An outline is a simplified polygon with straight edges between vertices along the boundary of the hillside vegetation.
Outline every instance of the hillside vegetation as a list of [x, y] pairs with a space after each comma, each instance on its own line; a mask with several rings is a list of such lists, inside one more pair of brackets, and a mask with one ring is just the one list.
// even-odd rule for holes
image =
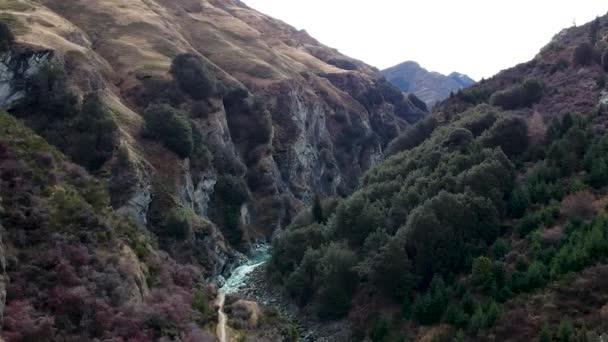
[[[428, 113], [417, 97], [407, 97], [380, 77], [377, 70], [317, 42], [306, 33], [260, 13], [235, 0], [100, 0], [0, 0], [0, 165], [2, 208], [0, 218], [4, 246], [0, 250], [0, 312], [3, 338], [8, 341], [76, 341], [99, 340], [150, 341], [214, 341], [216, 285], [241, 262], [254, 243], [268, 240], [275, 230], [289, 223], [300, 209], [318, 193], [323, 196], [348, 195], [355, 189], [358, 177], [380, 160], [390, 140]], [[295, 338], [293, 326], [274, 312], [262, 307], [246, 330], [272, 340]], [[233, 327], [238, 335], [246, 335], [244, 327]]]
[[274, 238], [268, 277], [281, 283], [286, 293], [325, 321], [346, 318], [354, 324], [353, 340], [392, 341], [417, 340], [450, 341], [476, 340], [503, 341], [597, 341], [605, 331], [607, 294], [600, 279], [608, 259], [608, 217], [606, 213], [607, 166], [606, 107], [605, 71], [600, 57], [608, 50], [608, 18], [600, 18], [589, 24], [562, 31], [535, 59], [461, 91], [437, 106], [431, 116], [410, 127], [388, 145], [388, 158], [365, 174], [357, 191], [344, 199], [327, 199], [311, 211], [303, 211], [293, 223]]

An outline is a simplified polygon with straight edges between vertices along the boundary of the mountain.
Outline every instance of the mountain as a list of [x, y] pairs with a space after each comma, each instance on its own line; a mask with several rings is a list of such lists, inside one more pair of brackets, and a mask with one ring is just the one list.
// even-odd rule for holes
[[436, 105], [428, 117], [412, 126], [389, 144], [385, 160], [365, 173], [357, 190], [347, 198], [327, 199], [300, 214], [288, 228], [275, 235], [269, 269], [270, 279], [280, 279], [284, 291], [306, 312], [311, 312], [324, 322], [348, 321], [352, 340], [473, 341], [553, 341], [601, 340], [606, 332], [608, 236], [608, 217], [605, 204], [608, 197], [608, 90], [605, 83], [608, 70], [608, 14], [582, 26], [564, 29], [530, 61], [505, 70], [493, 77], [462, 90]]
[[[417, 97], [406, 96], [383, 79], [377, 70], [317, 42], [305, 32], [253, 10], [238, 0], [90, 0], [66, 2], [62, 0], [0, 0], [0, 108], [7, 112], [0, 114], [0, 221], [2, 232], [0, 297], [4, 314], [2, 335], [7, 341], [96, 340], [214, 340], [211, 332], [217, 319], [213, 304], [217, 292], [212, 283], [228, 275], [255, 243], [266, 241], [278, 229], [285, 226], [317, 194], [324, 197], [348, 195], [357, 187], [359, 176], [382, 159], [384, 150], [391, 140], [428, 113]], [[271, 341], [291, 332], [283, 321], [270, 313], [255, 327]]]
[[421, 67], [418, 63], [412, 61], [408, 61], [381, 71], [387, 80], [399, 88], [402, 92], [409, 92], [413, 93], [425, 102], [430, 108], [436, 103], [449, 97], [450, 93], [454, 93], [463, 88], [473, 85], [476, 82], [466, 75], [454, 72], [447, 76], [436, 72], [431, 72]]

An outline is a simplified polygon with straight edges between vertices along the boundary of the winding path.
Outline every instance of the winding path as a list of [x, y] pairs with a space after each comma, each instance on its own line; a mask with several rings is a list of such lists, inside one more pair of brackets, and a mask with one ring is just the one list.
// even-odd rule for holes
[[224, 307], [226, 295], [237, 291], [240, 287], [244, 285], [248, 279], [248, 275], [254, 270], [265, 263], [269, 259], [269, 245], [260, 245], [254, 251], [253, 256], [240, 266], [235, 269], [234, 270], [224, 284], [219, 290], [218, 297], [216, 303], [218, 306], [218, 324], [216, 330], [216, 334], [220, 342], [229, 342], [228, 337], [227, 317], [224, 311]]
[[225, 293], [221, 292], [218, 294], [217, 305], [219, 306], [218, 313], [218, 324], [216, 329], [216, 333], [219, 340], [219, 342], [227, 342], [226, 338], [227, 334], [227, 329], [226, 325], [227, 319], [226, 315], [223, 310], [225, 299]]

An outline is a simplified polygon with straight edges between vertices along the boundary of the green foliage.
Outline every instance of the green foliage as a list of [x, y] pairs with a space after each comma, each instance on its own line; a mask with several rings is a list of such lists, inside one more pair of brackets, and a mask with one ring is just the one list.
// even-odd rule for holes
[[521, 186], [517, 186], [513, 191], [509, 199], [508, 206], [508, 211], [511, 217], [519, 218], [523, 216], [530, 205], [530, 198], [528, 189]]
[[161, 140], [166, 147], [182, 158], [187, 158], [191, 156], [193, 149], [193, 133], [191, 124], [186, 117], [184, 113], [166, 104], [160, 105], [152, 105], [144, 112], [144, 116], [146, 123], [146, 129], [148, 133]]
[[13, 33], [9, 26], [4, 21], [0, 20], [0, 52], [4, 52], [9, 51], [10, 47], [11, 47], [15, 40], [14, 34]]
[[448, 291], [440, 275], [435, 275], [432, 280], [428, 291], [423, 295], [417, 297], [413, 305], [413, 309], [414, 318], [420, 323], [426, 325], [433, 324], [439, 322], [444, 314], [449, 297]]
[[78, 108], [77, 104], [78, 100], [76, 96], [70, 89], [66, 73], [63, 66], [58, 63], [51, 63], [46, 65], [37, 73], [28, 77], [25, 83], [25, 91], [28, 95], [19, 105], [17, 109], [20, 113], [34, 114], [43, 114], [42, 119], [46, 120], [36, 124], [34, 129], [37, 131], [39, 126], [46, 126], [50, 120], [64, 120], [72, 117], [76, 115]]
[[571, 321], [567, 319], [563, 319], [560, 323], [558, 330], [557, 336], [560, 342], [573, 342], [575, 333], [574, 328]]
[[367, 236], [378, 228], [384, 226], [384, 209], [376, 204], [372, 204], [364, 196], [358, 195], [354, 196], [343, 202], [337, 208], [335, 220], [335, 233], [337, 237], [348, 239], [349, 242], [354, 245], [362, 246]]
[[17, 116], [24, 118], [27, 124], [67, 155], [75, 162], [85, 167], [90, 171], [97, 171], [111, 158], [119, 140], [118, 128], [111, 113], [104, 103], [102, 97], [97, 93], [88, 94], [80, 106], [77, 97], [70, 88], [64, 68], [59, 63], [50, 63], [34, 74], [27, 77], [23, 86], [27, 96], [20, 102], [15, 110]]
[[223, 216], [224, 223], [222, 231], [227, 240], [233, 245], [238, 245], [242, 240], [242, 231], [240, 223], [241, 215], [240, 206], [228, 204], [224, 208], [224, 218]]
[[483, 103], [487, 103], [489, 101], [491, 93], [483, 87], [479, 86], [473, 86], [459, 91], [456, 95], [457, 98], [463, 101], [471, 104], [476, 105]]
[[208, 68], [205, 61], [197, 55], [187, 53], [179, 55], [172, 61], [171, 72], [179, 84], [182, 90], [194, 99], [199, 100], [205, 99], [215, 95], [217, 91], [217, 81], [215, 77]]
[[327, 241], [327, 236], [326, 227], [318, 224], [312, 224], [307, 226], [295, 228], [291, 227], [278, 233], [272, 241], [272, 255], [269, 264], [271, 269], [276, 272], [282, 277], [290, 275], [301, 263], [308, 249], [318, 249], [321, 245]]
[[508, 253], [510, 248], [509, 243], [504, 239], [500, 238], [495, 241], [495, 242], [492, 248], [492, 252], [495, 259], [499, 260], [504, 258]]
[[539, 334], [538, 341], [539, 342], [552, 342], [553, 340], [551, 329], [547, 323], [543, 324], [542, 328]]
[[173, 208], [166, 218], [165, 221], [162, 233], [172, 238], [180, 239], [184, 239], [188, 237], [190, 233], [191, 229], [192, 221], [192, 215], [195, 215], [188, 210], [190, 209], [182, 208]]
[[469, 327], [472, 332], [476, 332], [482, 329], [487, 328], [492, 326], [498, 318], [500, 312], [497, 302], [490, 300], [483, 305], [478, 305], [473, 315], [472, 315]]
[[74, 161], [90, 170], [98, 170], [106, 161], [110, 159], [114, 151], [117, 147], [118, 137], [118, 127], [112, 118], [112, 114], [105, 105], [102, 99], [98, 93], [94, 93], [86, 96], [79, 114], [71, 124], [72, 128], [73, 134], [70, 138], [70, 143], [66, 148], [66, 152]]
[[492, 127], [482, 135], [481, 139], [483, 144], [488, 147], [500, 147], [507, 156], [514, 156], [522, 153], [528, 148], [528, 128], [526, 123], [522, 118], [513, 116], [497, 120]]
[[[362, 180], [360, 189], [341, 203], [333, 215], [323, 209], [324, 225], [314, 223], [312, 210], [307, 210], [308, 219], [300, 215], [291, 227], [277, 234], [273, 241], [273, 252], [269, 267], [283, 283], [288, 293], [302, 305], [318, 301], [319, 315], [325, 319], [341, 317], [348, 311], [352, 294], [360, 278], [367, 288], [402, 305], [402, 317], [411, 317], [424, 324], [434, 324], [443, 318], [460, 328], [468, 328], [471, 324], [482, 330], [493, 324], [498, 315], [498, 305], [491, 300], [478, 305], [469, 294], [458, 303], [463, 287], [453, 297], [442, 279], [448, 279], [450, 283], [463, 272], [474, 269], [474, 276], [482, 288], [481, 295], [502, 302], [512, 296], [511, 282], [522, 288], [535, 286], [548, 278], [547, 269], [539, 270], [538, 265], [518, 271], [513, 281], [506, 271], [508, 265], [485, 257], [477, 257], [491, 252], [496, 260], [504, 259], [510, 248], [505, 240], [494, 243], [503, 228], [501, 223], [507, 213], [521, 215], [528, 211], [534, 213], [534, 229], [553, 220], [556, 206], [550, 199], [561, 185], [559, 168], [547, 162], [532, 168], [515, 192], [515, 166], [508, 157], [523, 153], [527, 148], [527, 127], [522, 119], [486, 105], [474, 108], [442, 126], [438, 126], [437, 121], [422, 121], [413, 127], [405, 148], [368, 172]], [[325, 259], [328, 244], [351, 256], [348, 263], [352, 280], [339, 286], [330, 286], [335, 280], [311, 266]], [[546, 195], [547, 210], [534, 212], [540, 196]], [[414, 129], [430, 124], [430, 129], [418, 138]], [[545, 189], [536, 190], [537, 184], [543, 184]]]
[[433, 117], [429, 117], [418, 122], [414, 126], [409, 127], [389, 144], [385, 152], [386, 155], [388, 156], [407, 150], [411, 149], [419, 145], [432, 134], [438, 124], [437, 120]]
[[315, 222], [320, 223], [325, 223], [326, 219], [323, 212], [323, 208], [322, 207], [320, 198], [318, 194], [315, 194], [313, 200], [312, 211], [312, 215]]
[[591, 145], [587, 150], [584, 156], [584, 160], [585, 168], [588, 173], [588, 181], [591, 186], [597, 188], [608, 185], [608, 137], [606, 136], [596, 138], [592, 141]]
[[495, 280], [494, 275], [494, 266], [492, 260], [484, 256], [481, 256], [473, 260], [472, 272], [475, 282], [479, 285], [489, 288]]
[[381, 249], [379, 253], [372, 255], [369, 268], [372, 281], [387, 295], [397, 299], [402, 299], [410, 296], [410, 292], [415, 284], [415, 278], [412, 272], [412, 265], [407, 256], [404, 246], [397, 242], [393, 241], [388, 243]]
[[320, 279], [321, 286], [319, 290], [320, 294], [320, 304], [318, 310], [318, 314], [321, 319], [329, 320], [342, 318], [347, 314], [350, 309], [352, 296], [357, 285], [358, 279], [357, 275], [354, 270], [357, 262], [356, 255], [345, 246], [337, 243], [332, 243], [326, 249], [318, 264], [317, 269]]
[[413, 211], [409, 218], [407, 223], [398, 233], [398, 237], [405, 239], [408, 254], [412, 256], [416, 273], [424, 277], [434, 273], [446, 274], [464, 267], [467, 256], [471, 249], [468, 244], [492, 242], [499, 234], [498, 213], [490, 201], [481, 197], [475, 197], [463, 194], [454, 195], [446, 192], [442, 192]]
[[311, 299], [314, 294], [315, 287], [315, 283], [317, 279], [317, 265], [323, 255], [323, 251], [309, 248], [305, 253], [300, 264], [293, 273], [290, 274], [285, 283], [285, 287], [289, 295], [296, 300], [299, 305], [304, 305]]
[[569, 272], [578, 271], [589, 265], [595, 261], [608, 255], [608, 219], [604, 216], [598, 216], [589, 224], [583, 224], [576, 230], [570, 233], [567, 241], [557, 252], [550, 262], [551, 270], [551, 276], [555, 278]]
[[213, 317], [215, 313], [214, 309], [209, 305], [209, 300], [207, 294], [201, 289], [195, 289], [193, 295], [192, 303], [192, 307], [196, 313], [200, 317], [197, 317], [197, 323], [202, 326], [209, 322]]
[[230, 175], [222, 175], [218, 180], [216, 184], [215, 190], [215, 194], [225, 203], [239, 206], [248, 200], [248, 194], [247, 187], [245, 183], [242, 178]]
[[389, 333], [389, 323], [384, 317], [378, 317], [375, 321], [370, 332], [370, 338], [372, 342], [383, 342], [388, 341]]
[[495, 92], [490, 99], [490, 105], [501, 107], [504, 109], [509, 110], [533, 106], [532, 105], [539, 102], [543, 95], [543, 84], [534, 79], [527, 79], [523, 83], [511, 87], [505, 90]]

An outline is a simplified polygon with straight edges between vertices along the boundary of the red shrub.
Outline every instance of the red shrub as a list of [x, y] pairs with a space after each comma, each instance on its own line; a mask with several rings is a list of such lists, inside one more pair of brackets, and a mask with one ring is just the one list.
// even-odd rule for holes
[[594, 204], [595, 199], [594, 195], [587, 191], [582, 191], [566, 196], [561, 203], [560, 211], [562, 215], [568, 218], [573, 218], [588, 219], [595, 215], [596, 211]]
[[65, 248], [64, 252], [69, 261], [75, 266], [81, 266], [89, 264], [91, 261], [91, 256], [88, 249], [84, 246], [80, 245], [70, 245]]
[[12, 301], [6, 306], [5, 311], [4, 328], [1, 335], [9, 342], [16, 341], [50, 341], [54, 340], [54, 334], [55, 330], [54, 325], [55, 323], [53, 317], [43, 316], [35, 317], [33, 308], [25, 301]]

